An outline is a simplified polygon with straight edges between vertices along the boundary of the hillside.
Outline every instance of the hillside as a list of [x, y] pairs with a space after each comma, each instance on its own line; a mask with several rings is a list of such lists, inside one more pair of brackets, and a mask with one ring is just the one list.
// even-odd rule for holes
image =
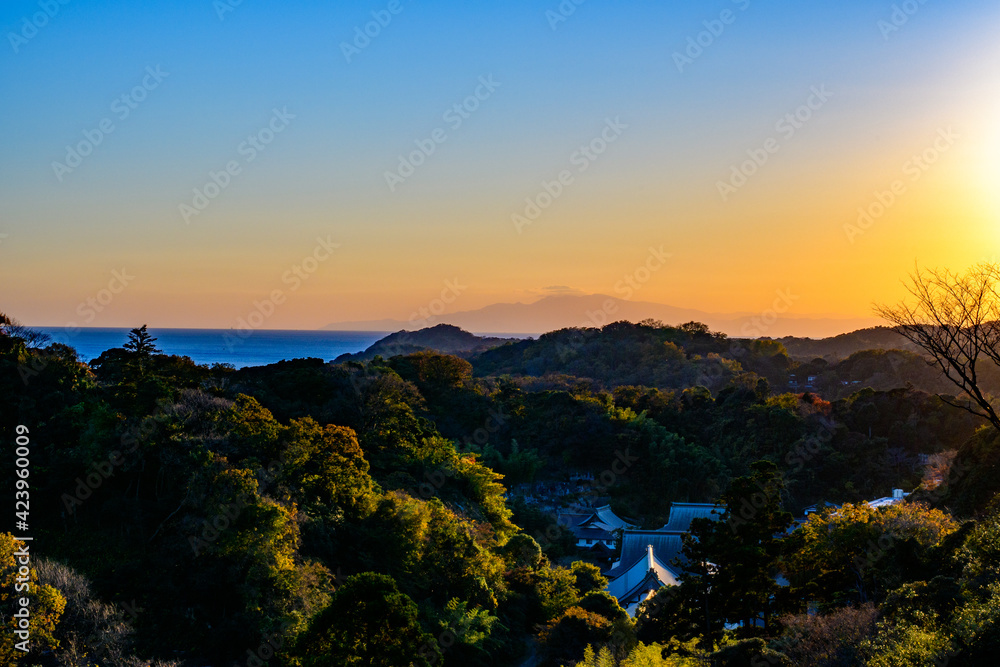
[[439, 325], [413, 332], [402, 330], [391, 334], [381, 339], [362, 352], [354, 354], [343, 354], [336, 358], [337, 364], [349, 361], [368, 361], [379, 355], [386, 358], [423, 351], [434, 351], [463, 357], [511, 342], [519, 341], [521, 339], [511, 338], [480, 337], [454, 326], [446, 324]]
[[[380, 633], [393, 657], [367, 664], [402, 664], [426, 646], [425, 667], [514, 667], [532, 642], [548, 657], [566, 649], [579, 659], [590, 639], [568, 632], [582, 622], [596, 633], [624, 615], [596, 564], [604, 562], [560, 525], [556, 513], [584, 514], [604, 504], [646, 529], [664, 525], [675, 502], [725, 502], [729, 515], [774, 540], [769, 518], [818, 503], [862, 503], [835, 529], [852, 535], [846, 557], [832, 552], [817, 570], [809, 531], [798, 531], [773, 547], [790, 554], [782, 566], [791, 586], [774, 603], [773, 614], [801, 614], [817, 598], [831, 609], [868, 600], [883, 604], [909, 583], [939, 582], [969, 570], [968, 595], [983, 564], [997, 561], [968, 531], [938, 546], [935, 535], [960, 527], [951, 517], [913, 504], [898, 511], [899, 533], [860, 580], [851, 564], [882, 534], [864, 502], [932, 479], [947, 482], [918, 496], [938, 507], [961, 508], [957, 519], [982, 517], [996, 493], [997, 436], [980, 428], [983, 421], [912, 385], [935, 381], [929, 366], [909, 351], [866, 350], [837, 363], [792, 360], [777, 340], [733, 340], [696, 323], [676, 327], [618, 322], [596, 329], [566, 329], [521, 342], [484, 339], [448, 326], [387, 337], [368, 362], [332, 363], [312, 357], [239, 370], [159, 353], [143, 328], [132, 330], [129, 348], [112, 348], [85, 365], [68, 345], [33, 346], [32, 338], [0, 333], [0, 390], [21, 400], [0, 402], [0, 437], [31, 445], [32, 529], [39, 545], [38, 577], [50, 597], [32, 603], [37, 617], [56, 618], [63, 601], [67, 609], [52, 635], [53, 664], [184, 667], [241, 662], [262, 637], [275, 635], [284, 647], [273, 664], [289, 667], [347, 664], [358, 638]], [[666, 640], [673, 631], [655, 634], [672, 616], [648, 609], [638, 622], [622, 625], [627, 637]], [[739, 534], [722, 522], [724, 533], [699, 541], [712, 563], [727, 563]], [[761, 487], [770, 478], [778, 485], [766, 503], [776, 512], [758, 515], [744, 506]], [[405, 346], [462, 349], [468, 358], [430, 351], [397, 355]], [[819, 387], [789, 391], [788, 377], [814, 375]], [[977, 519], [983, 545], [996, 545], [996, 532], [987, 518]], [[696, 589], [673, 587], [686, 608], [699, 609]], [[433, 639], [449, 627], [466, 628], [439, 651]], [[9, 533], [0, 542], [9, 560], [19, 544]], [[73, 659], [77, 645], [90, 650], [90, 663]], [[164, 658], [115, 662], [121, 653]]]
[[776, 339], [783, 344], [791, 357], [804, 360], [820, 358], [832, 361], [846, 358], [855, 353], [865, 350], [889, 350], [894, 349], [918, 352], [918, 348], [890, 327], [878, 326], [854, 331], [827, 338], [817, 339], [788, 336]]

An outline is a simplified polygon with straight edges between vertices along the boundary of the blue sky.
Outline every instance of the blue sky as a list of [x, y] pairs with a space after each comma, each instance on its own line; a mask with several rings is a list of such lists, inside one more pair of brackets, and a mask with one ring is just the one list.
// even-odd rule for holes
[[[794, 279], [812, 296], [803, 312], [866, 315], [872, 294], [846, 295], [802, 277], [802, 262], [774, 262], [766, 249], [780, 246], [783, 256], [843, 238], [840, 221], [890, 178], [909, 150], [920, 150], [944, 124], [960, 124], [970, 139], [924, 182], [928, 212], [960, 196], [972, 228], [996, 223], [994, 204], [968, 203], [971, 194], [957, 185], [982, 170], [982, 156], [971, 147], [995, 141], [987, 117], [998, 101], [997, 4], [973, 0], [915, 2], [899, 31], [883, 32], [899, 2], [584, 2], [559, 23], [551, 23], [560, 2], [408, 2], [348, 3], [244, 1], [222, 15], [211, 0], [140, 3], [54, 0], [49, 3], [10, 1], [0, 6], [0, 81], [2, 85], [0, 164], [0, 306], [29, 323], [59, 325], [122, 264], [141, 275], [96, 325], [119, 326], [147, 319], [161, 326], [227, 326], [322, 234], [335, 234], [344, 250], [273, 322], [275, 327], [312, 327], [334, 319], [400, 316], [432, 297], [443, 280], [459, 275], [472, 284], [455, 309], [534, 297], [553, 284], [599, 293], [642, 260], [641, 250], [654, 242], [675, 244], [678, 263], [637, 298], [711, 310], [749, 310]], [[900, 271], [918, 259], [945, 264], [974, 261], [980, 249], [934, 238], [886, 258], [904, 235], [900, 224], [862, 249], [851, 243], [822, 256], [822, 271], [861, 270], [878, 295], [895, 296]], [[535, 225], [518, 235], [509, 220], [608, 118], [619, 118], [629, 129]], [[730, 205], [720, 202], [716, 184], [821, 84], [835, 94]], [[187, 224], [177, 209], [232, 159], [243, 165], [223, 194]], [[447, 140], [394, 192], [384, 175], [437, 128], [447, 128]], [[108, 118], [115, 127], [77, 168], [58, 179], [51, 165]], [[295, 117], [253, 163], [244, 164], [238, 146], [267, 125], [276, 108]], [[448, 129], [443, 113], [475, 92], [481, 76], [500, 85], [458, 129]], [[123, 120], [112, 106], [157, 67], [168, 74]], [[722, 16], [732, 21], [680, 72], [673, 58]], [[373, 20], [372, 11], [392, 20], [348, 63], [341, 46]], [[11, 37], [48, 4], [59, 10], [25, 42]], [[901, 207], [892, 214], [910, 216], [922, 230], [943, 230], [940, 220], [926, 220]]]

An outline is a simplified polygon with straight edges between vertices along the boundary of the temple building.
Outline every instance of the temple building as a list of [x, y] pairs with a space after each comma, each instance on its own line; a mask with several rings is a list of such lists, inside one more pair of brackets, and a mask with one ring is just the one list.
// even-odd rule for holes
[[579, 549], [589, 551], [594, 560], [610, 562], [616, 550], [617, 544], [617, 531], [633, 528], [633, 524], [617, 516], [607, 504], [587, 514], [573, 514], [565, 513], [559, 516], [559, 523], [571, 531], [576, 539], [576, 545]]
[[604, 574], [610, 579], [605, 591], [617, 598], [619, 604], [633, 617], [639, 605], [663, 586], [678, 585], [680, 573], [679, 568], [671, 562], [681, 557], [682, 535], [690, 530], [691, 520], [698, 518], [719, 519], [719, 514], [713, 514], [713, 510], [722, 511], [721, 507], [708, 503], [673, 503], [666, 523], [662, 528], [655, 530], [637, 530], [630, 527], [623, 528], [620, 558]]

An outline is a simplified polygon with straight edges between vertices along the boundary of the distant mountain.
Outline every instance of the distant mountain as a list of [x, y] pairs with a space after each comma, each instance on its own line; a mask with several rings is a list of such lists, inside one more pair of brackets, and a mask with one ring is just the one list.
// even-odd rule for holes
[[[635, 322], [650, 318], [674, 325], [690, 321], [699, 321], [709, 325], [713, 331], [720, 331], [732, 337], [780, 337], [789, 336], [821, 338], [876, 325], [881, 322], [875, 318], [816, 318], [778, 314], [773, 312], [720, 314], [648, 302], [630, 301], [606, 295], [555, 295], [530, 303], [506, 303], [490, 305], [479, 309], [441, 315], [438, 320], [472, 332], [537, 334], [569, 327], [595, 327], [619, 320]], [[405, 329], [413, 325], [400, 320], [385, 320], [336, 322], [322, 328], [329, 330], [368, 331]]]
[[362, 352], [354, 354], [343, 354], [336, 358], [337, 363], [348, 361], [367, 361], [378, 355], [388, 358], [428, 350], [461, 356], [469, 356], [506, 343], [521, 340], [513, 338], [480, 337], [454, 326], [446, 324], [439, 325], [417, 331], [398, 331], [381, 339]]

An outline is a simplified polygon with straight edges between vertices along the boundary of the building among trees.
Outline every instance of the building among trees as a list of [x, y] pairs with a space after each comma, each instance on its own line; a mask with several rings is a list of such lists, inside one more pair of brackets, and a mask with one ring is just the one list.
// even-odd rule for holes
[[559, 522], [571, 531], [576, 541], [576, 545], [579, 549], [590, 552], [590, 556], [600, 562], [610, 563], [616, 551], [618, 538], [618, 531], [634, 528], [633, 524], [615, 514], [607, 504], [588, 514], [577, 514], [565, 513], [559, 516]]
[[656, 530], [639, 530], [628, 527], [622, 529], [622, 543], [620, 557], [605, 574], [610, 580], [605, 590], [618, 599], [619, 604], [633, 617], [639, 605], [663, 586], [678, 585], [680, 578], [680, 570], [674, 561], [681, 558], [682, 546], [682, 536], [690, 530], [691, 522], [696, 518], [718, 519], [718, 514], [712, 513], [723, 509], [719, 506], [708, 503], [672, 503], [667, 524]]

